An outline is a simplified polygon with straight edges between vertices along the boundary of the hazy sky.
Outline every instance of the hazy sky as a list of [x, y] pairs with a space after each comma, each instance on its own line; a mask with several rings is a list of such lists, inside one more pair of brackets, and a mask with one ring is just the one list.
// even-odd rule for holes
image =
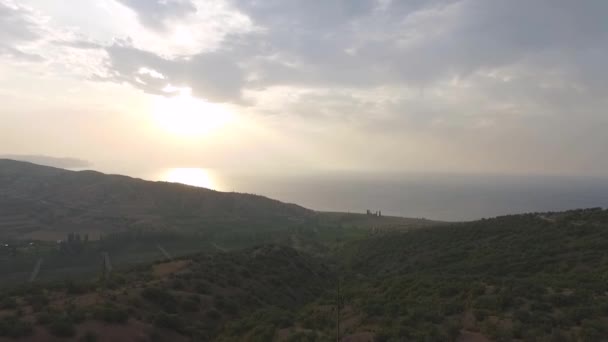
[[538, 173], [592, 174], [608, 176], [608, 20], [608, 0], [435, 0], [89, 0], [67, 1], [33, 0], [0, 0], [0, 154], [37, 154], [82, 159], [103, 170], [125, 173], [164, 167], [201, 167], [221, 170], [311, 172], [348, 170], [371, 171]]

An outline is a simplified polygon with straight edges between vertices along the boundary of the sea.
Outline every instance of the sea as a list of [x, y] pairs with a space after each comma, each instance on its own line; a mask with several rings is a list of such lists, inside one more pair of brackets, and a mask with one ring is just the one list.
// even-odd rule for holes
[[[149, 174], [146, 178], [153, 180], [180, 182], [211, 188], [219, 191], [253, 193], [296, 204], [315, 210], [363, 213], [367, 210], [380, 211], [385, 215], [390, 215], [448, 221], [465, 221], [518, 213], [560, 211], [579, 208], [608, 207], [608, 178], [596, 177], [541, 175], [465, 174], [433, 173], [373, 173], [339, 172], [284, 175], [280, 173], [266, 174], [229, 173], [203, 169], [189, 169], [185, 172], [172, 169]], [[179, 174], [184, 174], [186, 179], [180, 179]]]

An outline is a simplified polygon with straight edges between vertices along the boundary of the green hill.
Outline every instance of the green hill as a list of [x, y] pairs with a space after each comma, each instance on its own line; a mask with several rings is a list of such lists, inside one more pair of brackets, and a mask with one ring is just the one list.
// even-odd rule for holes
[[267, 245], [211, 254], [207, 253], [181, 257], [175, 260], [137, 266], [126, 272], [118, 271], [103, 279], [85, 282], [63, 282], [24, 286], [3, 293], [0, 299], [0, 336], [28, 336], [36, 341], [64, 334], [78, 338], [94, 335], [99, 341], [112, 340], [118, 331], [128, 339], [138, 335], [141, 340], [200, 341], [331, 341], [336, 339], [337, 304], [340, 297], [339, 330], [342, 341], [602, 341], [608, 334], [608, 212], [599, 208], [558, 213], [532, 213], [407, 231], [383, 230], [370, 235], [350, 237], [317, 256], [285, 246]]
[[92, 171], [77, 172], [4, 159], [0, 161], [0, 235], [5, 236], [46, 240], [62, 239], [69, 232], [88, 232], [94, 235], [139, 228], [148, 230], [173, 229], [180, 231], [197, 231], [229, 225], [233, 227], [244, 225], [254, 226], [272, 222], [273, 226], [287, 222], [300, 222], [313, 215], [312, 211], [293, 204], [287, 204], [261, 196], [237, 193], [227, 193], [173, 183], [151, 182], [123, 176], [107, 175]]
[[114, 274], [99, 282], [71, 283], [59, 283], [55, 285], [22, 287], [2, 294], [0, 302], [0, 338], [24, 336], [34, 340], [45, 341], [54, 337], [78, 338], [83, 339], [93, 335], [99, 341], [108, 340], [118, 331], [124, 335], [117, 337], [120, 341], [143, 340], [184, 340], [191, 338], [198, 341], [213, 340], [235, 341], [244, 338], [260, 341], [272, 340], [275, 330], [292, 326], [296, 320], [295, 313], [307, 303], [319, 298], [335, 281], [332, 273], [324, 263], [287, 247], [266, 245], [236, 252], [213, 254], [201, 254], [173, 261], [141, 266], [126, 273]]
[[376, 326], [384, 340], [422, 340], [432, 335], [437, 340], [458, 336], [461, 329], [472, 336], [478, 333], [495, 340], [556, 341], [599, 341], [608, 335], [608, 212], [599, 208], [558, 213], [514, 215], [399, 234], [386, 235], [353, 243], [340, 252], [344, 267], [347, 299], [355, 306], [361, 309], [364, 317], [362, 323]]
[[288, 229], [305, 227], [314, 228], [320, 225], [351, 227], [364, 229], [381, 228], [393, 228], [398, 229], [428, 226], [435, 223], [429, 220], [392, 217], [371, 217], [366, 215], [315, 212], [294, 204], [289, 204], [257, 195], [229, 192], [221, 192], [173, 183], [147, 181], [119, 175], [108, 175], [93, 171], [82, 171], [78, 172], [4, 159], [0, 159], [0, 238], [32, 239], [53, 241], [63, 239], [71, 232], [88, 233], [94, 240], [101, 235], [130, 230], [161, 231], [168, 230], [183, 233], [220, 233], [224, 235], [241, 235], [253, 232], [265, 233], [283, 232]]
[[[98, 226], [104, 234], [104, 240], [83, 240], [79, 234], [72, 234], [62, 244], [23, 241], [0, 247], [0, 267], [3, 289], [0, 293], [0, 341], [21, 336], [34, 341], [62, 338], [105, 341], [133, 340], [152, 341], [332, 341], [338, 333], [343, 341], [604, 341], [608, 335], [608, 211], [598, 208], [555, 213], [530, 213], [462, 223], [443, 223], [424, 220], [345, 213], [321, 213], [254, 195], [218, 192], [174, 184], [151, 182], [90, 172], [74, 172], [0, 160], [0, 226], [6, 235], [24, 239], [31, 232], [85, 232]], [[34, 267], [43, 260], [38, 280], [24, 286]], [[111, 258], [114, 268], [101, 272]]]

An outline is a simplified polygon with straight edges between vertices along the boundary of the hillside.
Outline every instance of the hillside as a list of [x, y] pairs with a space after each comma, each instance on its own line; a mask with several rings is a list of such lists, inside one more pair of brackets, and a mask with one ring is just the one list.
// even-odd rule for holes
[[0, 296], [0, 341], [21, 336], [24, 340], [40, 341], [72, 339], [106, 341], [185, 341], [191, 338], [197, 341], [217, 340], [234, 341], [246, 338], [253, 341], [271, 341], [277, 329], [288, 328], [295, 324], [297, 311], [307, 303], [317, 299], [336, 282], [333, 275], [324, 263], [287, 247], [266, 245], [237, 252], [196, 255], [174, 261], [141, 266], [126, 273], [113, 274], [106, 279], [90, 283], [62, 283], [44, 288], [37, 286], [23, 287]]
[[70, 278], [92, 278], [102, 270], [99, 260], [101, 255], [108, 254], [115, 268], [123, 270], [140, 263], [147, 263], [165, 258], [165, 252], [176, 257], [203, 251], [212, 252], [240, 249], [267, 243], [286, 245], [315, 254], [326, 254], [334, 246], [355, 238], [361, 238], [378, 231], [401, 230], [430, 226], [436, 222], [427, 220], [345, 213], [322, 213], [259, 196], [239, 193], [226, 193], [172, 183], [146, 181], [123, 176], [107, 175], [92, 171], [76, 172], [9, 160], [0, 160], [0, 287], [26, 282], [35, 272], [37, 280], [46, 281]]
[[[136, 340], [149, 341], [335, 341], [337, 320], [342, 341], [602, 341], [608, 333], [608, 211], [600, 208], [553, 213], [528, 213], [462, 223], [451, 223], [350, 213], [321, 213], [254, 195], [218, 192], [174, 184], [152, 182], [91, 172], [75, 172], [10, 161], [0, 161], [0, 221], [5, 233], [22, 238], [29, 234], [87, 232], [95, 226], [105, 235], [103, 240], [86, 240], [72, 233], [64, 243], [19, 241], [0, 247], [0, 341], [18, 336], [34, 341], [68, 338], [105, 341]], [[340, 318], [335, 310], [340, 299]]]
[[0, 234], [13, 237], [55, 240], [65, 237], [67, 232], [86, 231], [94, 235], [132, 228], [159, 229], [176, 229], [184, 231], [199, 230], [217, 225], [260, 224], [268, 222], [286, 222], [303, 221], [314, 213], [297, 205], [284, 203], [257, 195], [221, 192], [171, 183], [145, 181], [124, 176], [108, 175], [92, 171], [71, 171], [4, 159], [0, 161]]
[[384, 341], [419, 340], [434, 335], [436, 340], [461, 334], [474, 340], [491, 339], [501, 341], [521, 340], [528, 341], [600, 341], [608, 335], [608, 222], [608, 210], [590, 209], [556, 213], [537, 213], [508, 216], [399, 234], [390, 234], [352, 243], [340, 252], [344, 263], [345, 293], [348, 302], [362, 311], [361, 326], [375, 325]]
[[531, 213], [406, 231], [387, 230], [364, 236], [352, 236], [317, 256], [282, 245], [265, 245], [226, 252], [186, 255], [174, 260], [141, 265], [124, 272], [118, 271], [96, 281], [54, 283], [24, 286], [3, 293], [0, 299], [0, 336], [23, 335], [32, 340], [53, 336], [94, 337], [99, 341], [120, 341], [118, 335], [148, 341], [170, 340], [175, 341], [335, 341], [338, 297], [340, 302], [339, 330], [342, 341], [602, 341], [608, 334], [608, 210], [588, 209], [556, 213]]
[[0, 238], [44, 240], [52, 241], [64, 239], [69, 232], [87, 233], [93, 240], [101, 235], [130, 230], [161, 231], [168, 230], [183, 233], [199, 233], [241, 236], [253, 232], [283, 232], [290, 228], [316, 228], [320, 225], [327, 225], [363, 229], [367, 230], [376, 228], [407, 229], [429, 226], [438, 223], [429, 220], [394, 217], [374, 217], [358, 214], [315, 212], [294, 204], [289, 204], [257, 195], [229, 192], [221, 192], [173, 183], [147, 181], [119, 175], [108, 175], [93, 171], [72, 171], [5, 159], [0, 159]]

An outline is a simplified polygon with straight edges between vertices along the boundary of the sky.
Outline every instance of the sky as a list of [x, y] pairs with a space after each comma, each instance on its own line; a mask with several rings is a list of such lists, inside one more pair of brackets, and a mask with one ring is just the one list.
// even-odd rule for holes
[[0, 155], [60, 156], [63, 167], [87, 165], [105, 171], [135, 175], [162, 168], [205, 168], [221, 172], [317, 174], [335, 172], [550, 174], [608, 176], [608, 112], [608, 66], [608, 2], [604, 0], [307, 0], [82, 0], [76, 1], [0, 0]]

